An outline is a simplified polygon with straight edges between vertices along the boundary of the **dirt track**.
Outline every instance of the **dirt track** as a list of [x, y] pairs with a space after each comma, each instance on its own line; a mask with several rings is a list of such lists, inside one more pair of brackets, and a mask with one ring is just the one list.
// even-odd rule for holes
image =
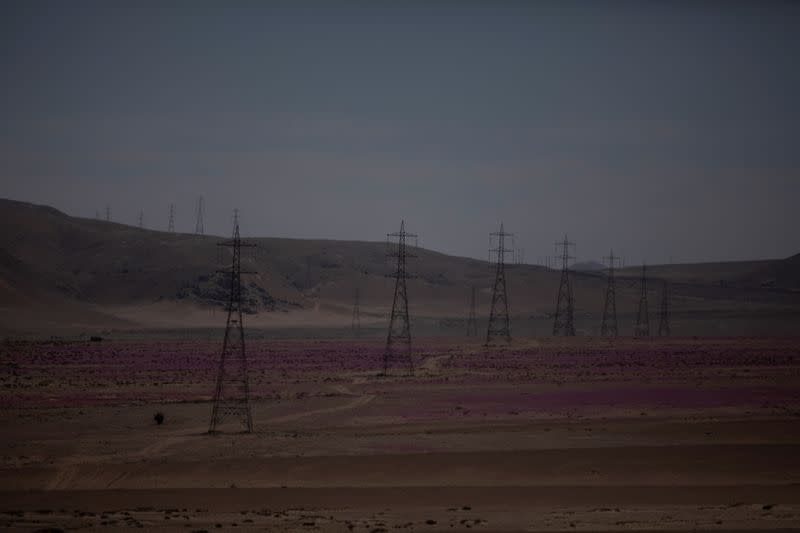
[[[0, 470], [0, 528], [14, 531], [44, 527], [117, 529], [123, 526], [194, 531], [200, 529], [294, 531], [469, 531], [787, 530], [800, 528], [800, 386], [800, 358], [791, 341], [674, 340], [667, 343], [621, 341], [614, 346], [583, 341], [565, 344], [541, 341], [515, 351], [485, 352], [470, 346], [437, 342], [426, 346], [417, 377], [381, 377], [360, 368], [371, 363], [368, 343], [350, 349], [340, 343], [290, 343], [275, 347], [275, 353], [298, 353], [284, 375], [284, 359], [259, 360], [259, 346], [252, 346], [255, 390], [270, 391], [253, 403], [256, 434], [206, 435], [210, 404], [205, 400], [129, 402], [125, 394], [110, 395], [104, 381], [121, 380], [116, 390], [150, 390], [152, 372], [135, 370], [137, 357], [150, 361], [147, 348], [110, 347], [107, 364], [100, 353], [78, 373], [71, 373], [68, 360], [50, 368], [43, 364], [60, 353], [48, 346], [5, 360], [16, 364], [20, 383], [45, 371], [53, 383], [38, 392], [25, 392], [35, 408], [17, 407], [2, 411], [4, 453]], [[205, 370], [194, 358], [172, 386], [191, 391]], [[358, 362], [332, 373], [329, 364], [352, 352]], [[156, 408], [168, 415], [163, 427], [151, 422]], [[126, 365], [122, 379], [102, 368]], [[61, 405], [41, 406], [43, 394]], [[66, 405], [68, 397], [83, 405]]]

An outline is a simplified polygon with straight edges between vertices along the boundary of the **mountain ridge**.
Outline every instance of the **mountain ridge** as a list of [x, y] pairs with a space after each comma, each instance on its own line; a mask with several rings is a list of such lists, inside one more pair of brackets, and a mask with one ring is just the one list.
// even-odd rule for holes
[[[67, 215], [54, 208], [0, 198], [0, 207], [7, 229], [0, 237], [0, 308], [12, 331], [32, 326], [28, 323], [14, 324], [15, 313], [31, 313], [51, 324], [70, 326], [58, 310], [64, 308], [96, 317], [110, 317], [108, 323], [147, 327], [217, 327], [227, 298], [226, 278], [217, 272], [222, 267], [220, 236], [171, 233]], [[263, 328], [273, 325], [348, 326], [356, 287], [361, 291], [361, 311], [368, 323], [381, 324], [390, 311], [392, 286], [388, 275], [393, 269], [384, 242], [262, 237], [245, 239], [257, 246], [244, 252], [243, 265], [258, 274], [243, 277], [248, 321]], [[671, 279], [679, 301], [686, 300], [686, 311], [727, 306], [738, 298], [728, 290], [732, 287], [753, 293], [746, 296], [785, 308], [787, 299], [793, 303], [800, 267], [800, 254], [778, 261], [717, 263], [698, 267], [665, 265], [648, 266], [649, 275]], [[410, 304], [415, 315], [430, 322], [456, 319], [456, 323], [466, 315], [470, 287], [478, 287], [479, 315], [488, 314], [494, 270], [486, 261], [419, 248], [408, 267], [414, 276], [409, 282]], [[514, 316], [545, 319], [552, 313], [561, 272], [534, 265], [508, 265], [509, 295]], [[572, 272], [577, 312], [594, 323], [602, 312], [606, 280], [603, 272]], [[638, 304], [638, 272], [631, 267], [619, 270], [618, 302], [622, 315]], [[653, 310], [659, 295], [653, 286]], [[728, 276], [719, 284], [718, 273]]]

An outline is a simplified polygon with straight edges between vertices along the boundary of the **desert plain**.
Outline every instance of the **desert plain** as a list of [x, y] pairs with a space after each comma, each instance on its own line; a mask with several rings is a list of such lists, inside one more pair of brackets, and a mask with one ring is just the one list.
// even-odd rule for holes
[[[208, 339], [68, 341], [6, 341], [0, 349], [0, 425], [0, 529], [7, 531], [67, 530], [250, 531], [734, 531], [795, 530], [800, 528], [800, 342], [795, 338], [519, 338], [507, 347], [483, 348], [480, 338], [420, 338], [414, 341], [414, 376], [396, 367], [382, 374], [383, 339], [253, 339], [247, 345], [254, 432], [248, 435], [231, 426], [223, 433], [208, 435], [214, 380], [221, 342]], [[161, 426], [152, 419], [159, 410], [166, 418]]]

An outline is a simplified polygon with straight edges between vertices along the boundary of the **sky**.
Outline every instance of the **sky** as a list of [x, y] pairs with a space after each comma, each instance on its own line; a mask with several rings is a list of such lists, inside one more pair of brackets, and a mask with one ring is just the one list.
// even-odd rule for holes
[[444, 1], [304, 2], [32, 2], [3, 2], [0, 8], [0, 197], [51, 205], [74, 216], [93, 217], [109, 205], [113, 221], [136, 224], [141, 209], [146, 227], [165, 230], [170, 202], [175, 204], [177, 231], [194, 231], [197, 196], [205, 197], [205, 233], [229, 234], [234, 207], [241, 211], [242, 235], [382, 241], [405, 219], [408, 230], [418, 233], [421, 246], [452, 254], [486, 259], [490, 233], [502, 222], [527, 262], [536, 263], [555, 253], [553, 243], [568, 233], [578, 260], [597, 260], [612, 248], [630, 264], [778, 258], [800, 253], [800, 67], [800, 2], [504, 2]]

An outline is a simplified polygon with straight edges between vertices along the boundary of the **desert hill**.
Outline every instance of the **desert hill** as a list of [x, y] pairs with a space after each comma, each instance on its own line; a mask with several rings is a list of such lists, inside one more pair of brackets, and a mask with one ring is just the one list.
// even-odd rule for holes
[[[154, 231], [111, 222], [71, 217], [50, 207], [0, 199], [5, 231], [0, 236], [0, 313], [3, 331], [9, 334], [22, 332], [217, 328], [222, 324], [228, 279], [218, 271], [226, 261], [220, 237]], [[255, 238], [243, 257], [243, 267], [258, 273], [244, 277], [248, 325], [254, 328], [347, 329], [350, 325], [355, 289], [360, 290], [362, 323], [377, 335], [385, 326], [392, 299], [391, 263], [385, 242]], [[683, 324], [683, 333], [760, 333], [767, 326], [775, 333], [791, 330], [797, 322], [800, 297], [796, 292], [800, 260], [795, 256], [786, 260], [694, 265], [656, 265], [648, 268], [652, 277], [671, 280], [674, 322]], [[478, 315], [488, 315], [494, 271], [488, 262], [448, 255], [420, 248], [408, 268], [416, 276], [408, 282], [409, 298], [416, 331], [421, 334], [461, 333], [471, 286], [478, 287]], [[509, 265], [507, 273], [514, 327], [518, 334], [549, 334], [560, 273], [537, 265]], [[578, 329], [586, 335], [598, 332], [607, 281], [603, 272], [574, 272], [572, 278]], [[630, 268], [618, 272], [617, 305], [622, 333], [632, 327], [639, 299], [638, 269]], [[660, 284], [653, 278], [649, 295], [651, 322], [657, 324]], [[781, 325], [774, 326], [770, 316], [778, 316]]]

